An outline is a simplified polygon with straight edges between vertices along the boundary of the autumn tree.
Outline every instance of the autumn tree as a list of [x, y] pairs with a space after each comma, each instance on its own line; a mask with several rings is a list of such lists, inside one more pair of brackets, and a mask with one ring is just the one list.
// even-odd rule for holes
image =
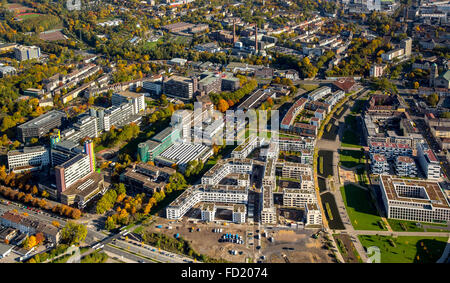
[[72, 221], [68, 221], [66, 225], [61, 231], [61, 241], [69, 245], [78, 244], [84, 241], [87, 235], [87, 229], [83, 224], [79, 224], [75, 222]]

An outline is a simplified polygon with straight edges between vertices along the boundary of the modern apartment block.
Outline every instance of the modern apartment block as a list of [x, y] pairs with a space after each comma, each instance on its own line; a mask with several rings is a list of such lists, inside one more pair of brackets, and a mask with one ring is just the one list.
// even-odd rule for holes
[[283, 206], [291, 207], [304, 208], [305, 205], [309, 203], [313, 203], [317, 202], [315, 190], [313, 189], [307, 189], [309, 190], [294, 188], [284, 188], [283, 191]]
[[40, 48], [36, 46], [18, 46], [14, 48], [14, 54], [15, 58], [19, 61], [29, 60], [34, 59], [38, 59], [41, 55]]
[[371, 166], [372, 174], [389, 174], [389, 164], [385, 155], [381, 154], [371, 154]]
[[261, 223], [266, 224], [274, 224], [278, 221], [277, 220], [276, 210], [274, 206], [273, 193], [272, 186], [268, 185], [263, 185], [261, 194], [260, 195], [260, 208], [261, 206], [260, 215], [260, 219]]
[[241, 204], [236, 204], [234, 205], [233, 206], [232, 217], [232, 221], [235, 223], [244, 223], [246, 222], [246, 218], [247, 210], [245, 205]]
[[17, 127], [18, 135], [19, 139], [24, 142], [29, 139], [34, 138], [39, 138], [46, 134], [51, 130], [55, 128], [59, 128], [62, 124], [63, 120], [67, 115], [63, 112], [54, 110], [46, 113], [25, 123], [20, 125]]
[[427, 179], [435, 180], [440, 178], [441, 170], [440, 164], [433, 151], [429, 148], [427, 144], [423, 143], [417, 145], [417, 154], [418, 158], [421, 168], [425, 175]]
[[450, 206], [447, 198], [438, 182], [432, 181], [395, 178], [383, 174], [380, 178], [382, 197], [387, 213], [387, 218], [399, 219], [403, 220], [425, 222], [443, 222], [450, 221]]
[[243, 142], [239, 145], [232, 151], [231, 156], [233, 158], [238, 158], [242, 159], [247, 158], [247, 157], [253, 150], [259, 146], [259, 138], [255, 135], [251, 135]]
[[281, 177], [286, 178], [291, 178], [295, 179], [300, 180], [302, 176], [312, 176], [312, 169], [311, 165], [292, 162], [278, 162], [275, 166], [279, 169], [276, 171], [281, 171]]
[[321, 212], [317, 204], [318, 203], [307, 203], [305, 206], [305, 225], [322, 225], [322, 219]]
[[225, 177], [230, 174], [252, 174], [253, 164], [252, 160], [248, 159], [222, 159], [217, 162], [214, 166], [203, 175], [201, 179], [201, 183], [207, 185], [217, 185]]
[[327, 86], [324, 86], [319, 88], [315, 90], [314, 90], [308, 94], [308, 99], [314, 101], [318, 100], [327, 95], [331, 93], [331, 88]]
[[232, 186], [218, 185], [214, 186], [208, 185], [196, 185], [187, 189], [170, 204], [166, 209], [166, 218], [175, 220], [179, 219], [190, 209], [200, 202], [224, 203], [237, 204], [247, 204], [248, 200], [248, 189], [245, 187]]
[[325, 99], [325, 103], [332, 105], [334, 105], [340, 100], [345, 97], [345, 92], [343, 90], [339, 90], [335, 92], [334, 92], [328, 97]]
[[301, 98], [298, 100], [292, 105], [283, 118], [281, 122], [280, 128], [284, 130], [289, 130], [294, 122], [297, 115], [304, 109], [306, 104], [308, 100], [305, 98]]
[[215, 220], [215, 216], [216, 208], [214, 203], [204, 203], [201, 207], [201, 219], [202, 221], [211, 222]]
[[280, 151], [294, 151], [298, 152], [303, 150], [306, 149], [313, 149], [315, 144], [315, 139], [313, 138], [302, 137], [296, 138], [283, 137], [279, 137], [278, 140]]
[[398, 156], [395, 162], [395, 166], [396, 174], [399, 176], [416, 177], [417, 175], [417, 170], [415, 162], [411, 157], [405, 156]]
[[194, 94], [198, 88], [198, 82], [196, 77], [190, 78], [178, 76], [172, 76], [166, 79], [163, 83], [163, 93], [171, 97], [188, 100], [192, 99]]
[[385, 156], [389, 160], [393, 159], [398, 156], [411, 156], [412, 154], [412, 149], [408, 144], [396, 143], [371, 142], [369, 144], [369, 152], [372, 154], [381, 154]]
[[36, 146], [32, 147], [25, 147], [22, 149], [9, 151], [7, 154], [8, 167], [9, 171], [17, 172], [15, 173], [31, 170], [37, 170], [41, 168], [50, 164], [50, 157], [49, 150], [43, 146]]

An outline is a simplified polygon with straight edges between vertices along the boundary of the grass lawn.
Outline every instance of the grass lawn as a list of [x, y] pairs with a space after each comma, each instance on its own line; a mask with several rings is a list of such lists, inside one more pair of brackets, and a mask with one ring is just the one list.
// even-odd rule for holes
[[374, 245], [380, 249], [381, 263], [435, 263], [441, 256], [445, 248], [447, 241], [447, 237], [432, 237], [400, 236], [396, 238], [388, 236], [366, 235], [360, 235], [358, 237], [362, 245], [366, 248]]
[[[404, 232], [402, 231], [415, 232], [423, 232], [426, 230], [422, 227], [420, 227], [416, 225], [417, 221], [410, 221], [394, 219], [388, 219], [388, 222], [391, 227], [393, 231], [397, 231]], [[446, 225], [445, 224], [433, 223], [428, 223], [420, 222], [421, 225], [429, 225], [434, 227], [437, 229], [427, 229], [427, 231], [432, 232], [439, 232], [444, 231], [446, 230], [442, 230], [438, 227], [446, 227]], [[401, 224], [401, 223], [403, 223], [403, 228]]]
[[344, 147], [360, 148], [363, 147], [359, 144], [360, 142], [360, 136], [353, 131], [351, 130], [345, 130], [342, 137], [341, 146]]
[[159, 39], [157, 41], [153, 42], [147, 42], [144, 44], [143, 49], [149, 51], [154, 49], [157, 45], [159, 43], [163, 40]]
[[19, 18], [23, 20], [24, 20], [37, 17], [44, 16], [41, 14], [35, 13], [31, 13], [29, 14], [25, 14], [17, 16]]
[[101, 151], [107, 148], [102, 145], [96, 145], [94, 148], [94, 152], [96, 153]]
[[341, 187], [341, 192], [346, 208], [348, 214], [352, 224], [355, 230], [386, 230], [386, 227], [381, 228], [378, 222], [382, 222], [381, 218], [378, 214], [376, 208], [372, 202], [369, 192], [351, 184]]
[[426, 229], [426, 232], [442, 232], [447, 233], [450, 231], [442, 229], [437, 229], [437, 228], [435, 229]]
[[307, 91], [311, 91], [316, 89], [320, 86], [316, 84], [300, 84], [299, 86], [303, 89]]
[[359, 150], [339, 150], [340, 160], [341, 165], [342, 165], [348, 168], [351, 168], [358, 165], [363, 164], [364, 164], [365, 161], [363, 153]]

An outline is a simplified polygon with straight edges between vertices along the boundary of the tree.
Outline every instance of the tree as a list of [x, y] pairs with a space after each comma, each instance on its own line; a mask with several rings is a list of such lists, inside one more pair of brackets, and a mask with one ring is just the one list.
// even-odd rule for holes
[[115, 229], [116, 225], [114, 218], [110, 216], [108, 216], [107, 220], [105, 222], [105, 228], [109, 231], [113, 229]]
[[53, 222], [52, 220], [52, 225], [58, 228], [60, 227], [60, 223], [58, 221], [54, 220]]
[[438, 97], [437, 93], [434, 93], [430, 95], [426, 98], [428, 103], [432, 106], [436, 106], [439, 101], [439, 95]]
[[72, 209], [70, 214], [71, 218], [76, 219], [80, 218], [81, 216], [81, 212], [80, 210], [75, 208], [76, 209]]
[[27, 237], [23, 244], [23, 247], [26, 249], [30, 249], [37, 245], [36, 237], [34, 236], [29, 236], [31, 237]]
[[220, 99], [218, 104], [217, 109], [221, 112], [225, 112], [229, 107], [229, 105], [225, 99]]
[[83, 224], [79, 224], [75, 222], [71, 221], [68, 221], [66, 225], [61, 231], [61, 241], [69, 245], [78, 244], [84, 241], [87, 235], [87, 229]]
[[44, 237], [43, 233], [40, 232], [35, 235], [36, 237], [37, 244], [43, 243], [45, 241], [45, 237]]

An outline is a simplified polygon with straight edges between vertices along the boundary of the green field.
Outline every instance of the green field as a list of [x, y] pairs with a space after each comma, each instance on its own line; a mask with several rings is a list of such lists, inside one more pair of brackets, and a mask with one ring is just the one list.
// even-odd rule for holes
[[[362, 245], [367, 249], [368, 247], [375, 246], [380, 249], [380, 257], [381, 263], [435, 263], [441, 256], [445, 248], [447, 241], [447, 237], [424, 237], [402, 236], [395, 238], [389, 236], [369, 235], [360, 235], [358, 237]], [[393, 242], [389, 242], [390, 239]], [[392, 246], [393, 243], [396, 246]]]
[[44, 16], [41, 14], [34, 13], [30, 14], [26, 14], [17, 16], [17, 18], [19, 18], [23, 20], [24, 20], [37, 17]]
[[157, 45], [159, 43], [163, 40], [159, 39], [157, 41], [153, 42], [146, 42], [143, 47], [143, 49], [148, 51], [154, 49]]
[[381, 228], [379, 224], [382, 220], [377, 211], [373, 203], [369, 192], [352, 184], [348, 184], [340, 188], [343, 200], [348, 214], [352, 224], [355, 230], [386, 230], [386, 227]]
[[351, 168], [358, 165], [364, 164], [365, 160], [363, 152], [359, 150], [339, 150], [340, 161], [341, 165], [342, 165], [348, 168]]
[[316, 89], [320, 86], [316, 84], [300, 84], [299, 86], [303, 89], [307, 91], [311, 91]]
[[[393, 231], [397, 231], [404, 232], [402, 231], [413, 232], [424, 232], [425, 230], [422, 226], [418, 226], [416, 225], [417, 221], [411, 221], [392, 219], [388, 219], [388, 222], [391, 227]], [[446, 227], [446, 225], [444, 224], [432, 223], [426, 223], [420, 222], [421, 225], [430, 225], [436, 228], [434, 229], [427, 229], [428, 232], [448, 232], [444, 230], [442, 230], [438, 227]]]

